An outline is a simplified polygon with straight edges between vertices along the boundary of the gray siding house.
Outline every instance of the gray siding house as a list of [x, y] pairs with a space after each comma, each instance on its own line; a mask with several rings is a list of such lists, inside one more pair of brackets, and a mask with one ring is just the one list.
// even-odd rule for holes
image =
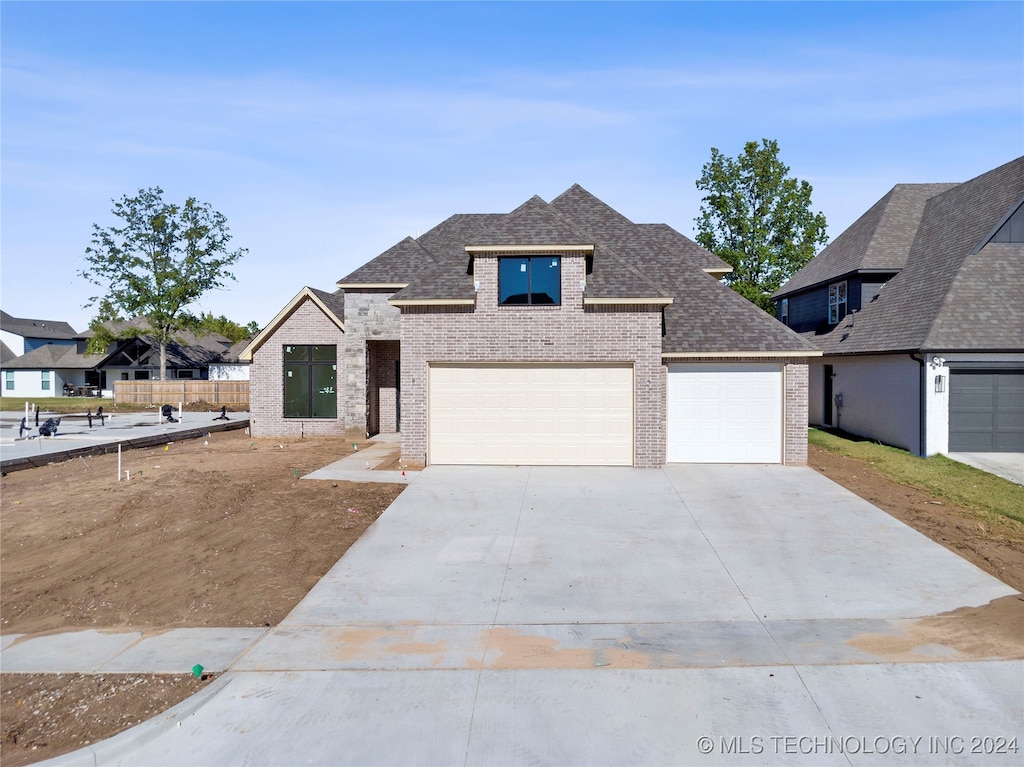
[[1024, 158], [1019, 158], [962, 184], [898, 184], [776, 293], [777, 317], [823, 349], [824, 357], [810, 361], [810, 423], [836, 427], [925, 455], [963, 451], [1024, 452]]

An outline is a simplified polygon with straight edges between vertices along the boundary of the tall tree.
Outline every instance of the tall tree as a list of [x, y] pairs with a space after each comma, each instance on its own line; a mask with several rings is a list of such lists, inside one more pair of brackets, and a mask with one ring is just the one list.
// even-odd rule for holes
[[95, 330], [101, 320], [121, 317], [140, 318], [160, 344], [160, 379], [166, 378], [166, 345], [180, 331], [197, 325], [200, 321], [189, 309], [201, 296], [235, 278], [228, 268], [246, 253], [245, 249], [227, 250], [231, 239], [225, 216], [190, 196], [183, 205], [165, 202], [161, 187], [141, 189], [135, 196], [114, 200], [112, 212], [121, 224], [104, 228], [94, 224], [92, 242], [85, 252], [87, 267], [79, 272], [80, 276], [103, 289], [103, 295], [91, 297], [85, 306], [99, 304], [99, 313], [91, 326]]
[[259, 325], [254, 321], [250, 321], [245, 327], [221, 315], [216, 317], [211, 312], [207, 312], [200, 317], [198, 328], [204, 330], [220, 334], [233, 342], [237, 342], [249, 338], [259, 332]]
[[825, 215], [811, 211], [811, 184], [789, 176], [790, 168], [779, 159], [779, 149], [776, 140], [763, 139], [760, 145], [755, 141], [746, 143], [742, 154], [733, 160], [712, 147], [710, 161], [706, 164], [696, 185], [704, 194], [699, 217], [695, 219], [698, 228], [697, 241], [732, 266], [734, 271], [724, 278], [732, 288], [766, 311], [774, 314], [771, 295], [814, 256], [817, 246], [827, 243]]

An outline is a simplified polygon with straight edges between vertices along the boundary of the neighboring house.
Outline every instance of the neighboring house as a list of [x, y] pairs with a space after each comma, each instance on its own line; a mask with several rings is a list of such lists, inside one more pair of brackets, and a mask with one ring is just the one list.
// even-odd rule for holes
[[3, 397], [54, 397], [63, 395], [65, 385], [74, 387], [99, 386], [95, 367], [102, 359], [101, 355], [84, 355], [84, 341], [77, 345], [50, 345], [42, 346], [2, 364], [3, 386]]
[[[111, 391], [115, 381], [159, 379], [160, 350], [157, 341], [148, 335], [116, 339], [104, 354], [85, 354], [92, 331], [82, 334], [77, 334], [70, 345], [47, 344], [1, 363], [4, 396], [29, 397], [62, 396], [66, 387], [91, 387], [97, 391]], [[217, 333], [199, 336], [184, 330], [167, 346], [167, 380], [207, 380], [212, 366], [226, 362], [227, 369], [236, 371], [241, 366], [237, 359], [229, 357], [231, 342]], [[126, 326], [120, 323], [112, 330], [123, 331]], [[229, 380], [244, 380], [239, 372], [235, 372], [236, 378]]]
[[[112, 388], [114, 380], [155, 380], [160, 378], [160, 347], [157, 339], [141, 328], [139, 335], [116, 339], [108, 348], [108, 352], [97, 366], [102, 378], [102, 388]], [[166, 380], [186, 379], [203, 380], [208, 378], [210, 365], [219, 363], [232, 345], [230, 340], [216, 332], [199, 335], [187, 330], [177, 332], [167, 345], [166, 354]], [[108, 323], [112, 332], [120, 336], [135, 323]]]
[[248, 381], [250, 377], [250, 363], [246, 360], [241, 360], [239, 355], [250, 343], [251, 339], [245, 339], [234, 344], [225, 352], [221, 356], [217, 362], [210, 363], [208, 371], [208, 379], [214, 381]]
[[810, 362], [810, 423], [836, 427], [924, 455], [962, 451], [1024, 452], [1024, 156], [962, 184], [898, 184], [775, 294], [779, 320], [802, 332], [824, 351], [824, 357]]
[[623, 465], [654, 467], [669, 462], [806, 462], [807, 359], [821, 352], [719, 282], [729, 266], [665, 224], [635, 224], [577, 185], [548, 203], [535, 196], [509, 214], [454, 215], [418, 238], [407, 238], [340, 280], [336, 293], [304, 287], [240, 355], [252, 361], [251, 421], [255, 435], [284, 435], [401, 432], [403, 457], [430, 464]]
[[0, 340], [14, 355], [19, 356], [46, 345], [56, 345], [75, 346], [76, 332], [68, 323], [58, 321], [20, 318], [15, 318], [0, 309]]

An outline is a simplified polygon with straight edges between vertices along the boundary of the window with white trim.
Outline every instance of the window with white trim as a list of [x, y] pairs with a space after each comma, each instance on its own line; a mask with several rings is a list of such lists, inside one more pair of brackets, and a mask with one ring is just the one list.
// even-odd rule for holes
[[5, 372], [5, 389], [10, 391], [15, 389], [15, 371], [9, 370]]
[[46, 391], [50, 390], [51, 386], [51, 382], [50, 378], [51, 372], [49, 371], [41, 371], [41, 390]]
[[838, 323], [845, 317], [847, 308], [847, 283], [845, 280], [829, 285], [828, 302], [828, 324], [833, 325]]
[[779, 309], [779, 318], [784, 324], [788, 325], [789, 313], [788, 298], [784, 298], [780, 300]]

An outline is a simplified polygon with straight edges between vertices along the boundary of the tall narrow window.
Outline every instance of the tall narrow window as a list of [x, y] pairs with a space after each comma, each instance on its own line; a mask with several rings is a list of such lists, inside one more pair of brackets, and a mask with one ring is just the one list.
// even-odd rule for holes
[[5, 389], [9, 391], [14, 390], [15, 386], [15, 371], [9, 370], [5, 372]]
[[287, 345], [283, 347], [284, 363], [284, 380], [283, 385], [285, 418], [337, 418], [337, 347], [333, 345]]
[[828, 299], [828, 321], [830, 325], [838, 324], [846, 315], [847, 299], [847, 281], [841, 281], [830, 285]]
[[788, 325], [789, 315], [788, 298], [784, 298], [780, 300], [779, 309], [779, 318], [784, 324]]
[[560, 256], [534, 256], [532, 257], [512, 257], [499, 259], [499, 304], [504, 305], [560, 305]]
[[50, 390], [51, 386], [50, 371], [41, 371], [41, 390], [46, 391]]

